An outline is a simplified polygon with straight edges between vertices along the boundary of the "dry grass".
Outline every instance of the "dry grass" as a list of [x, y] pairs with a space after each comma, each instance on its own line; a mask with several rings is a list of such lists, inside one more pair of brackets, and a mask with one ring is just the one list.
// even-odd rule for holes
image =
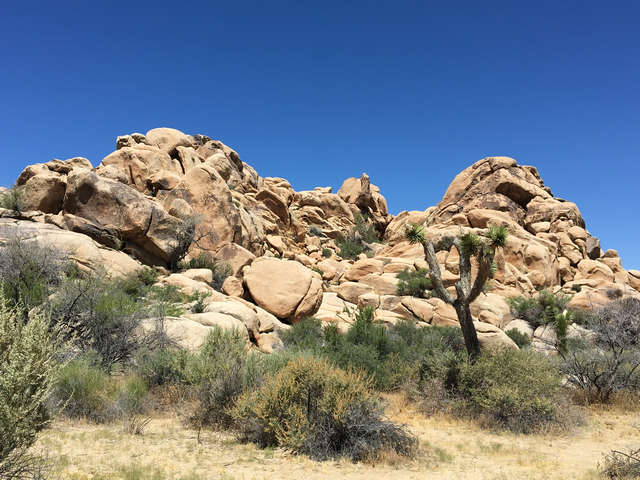
[[619, 407], [588, 407], [588, 424], [571, 433], [550, 435], [521, 435], [483, 430], [473, 423], [440, 416], [426, 418], [417, 413], [400, 395], [388, 396], [388, 415], [396, 421], [408, 424], [420, 440], [421, 452], [415, 461], [407, 463], [391, 456], [379, 465], [355, 464], [345, 461], [316, 462], [302, 456], [291, 455], [279, 449], [260, 449], [252, 445], [238, 444], [231, 435], [207, 431], [202, 433], [198, 444], [197, 432], [185, 428], [174, 415], [153, 417], [142, 436], [127, 435], [119, 424], [97, 426], [84, 422], [57, 421], [39, 437], [38, 448], [45, 451], [56, 465], [57, 474], [63, 479], [187, 480], [216, 479], [230, 480], [275, 479], [316, 480], [330, 478], [361, 479], [472, 479], [477, 480], [546, 479], [598, 479], [597, 467], [604, 454], [613, 448], [625, 449], [639, 442], [635, 426], [640, 420], [640, 412], [624, 410]]

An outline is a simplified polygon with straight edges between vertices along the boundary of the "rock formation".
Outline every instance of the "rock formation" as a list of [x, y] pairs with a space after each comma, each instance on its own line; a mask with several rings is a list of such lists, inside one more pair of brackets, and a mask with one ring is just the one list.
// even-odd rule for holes
[[[144, 266], [167, 267], [176, 250], [176, 232], [186, 219], [194, 219], [201, 241], [191, 247], [191, 256], [204, 250], [230, 266], [232, 275], [224, 283], [221, 294], [208, 287], [206, 273], [191, 272], [167, 275], [160, 281], [174, 284], [187, 291], [209, 291], [206, 312], [167, 320], [177, 339], [189, 347], [197, 346], [212, 324], [242, 329], [257, 346], [268, 352], [281, 347], [275, 332], [311, 314], [344, 330], [352, 320], [348, 312], [359, 306], [372, 305], [377, 321], [390, 324], [409, 317], [426, 325], [457, 325], [455, 310], [437, 298], [424, 299], [397, 295], [397, 273], [405, 269], [427, 268], [421, 248], [404, 240], [405, 227], [414, 223], [423, 224], [429, 238], [503, 225], [511, 232], [504, 250], [497, 255], [498, 270], [490, 291], [480, 296], [472, 306], [482, 344], [513, 344], [500, 328], [527, 329], [512, 317], [504, 298], [515, 295], [531, 295], [543, 288], [572, 294], [571, 307], [590, 308], [624, 295], [640, 296], [640, 270], [625, 271], [615, 250], [601, 251], [599, 240], [590, 234], [576, 204], [553, 196], [534, 167], [521, 166], [508, 157], [489, 157], [476, 162], [455, 177], [439, 204], [422, 211], [406, 211], [390, 216], [385, 199], [366, 174], [346, 179], [336, 194], [327, 186], [297, 193], [284, 178], [260, 177], [233, 149], [204, 135], [188, 135], [174, 129], [158, 128], [143, 134], [136, 133], [116, 138], [116, 150], [105, 157], [95, 169], [87, 159], [79, 157], [27, 166], [17, 179], [14, 189], [20, 201], [19, 211], [0, 209], [0, 242], [15, 237], [38, 241], [66, 250], [81, 267], [88, 270], [106, 269], [112, 275], [124, 275]], [[369, 254], [350, 261], [338, 257], [336, 240], [352, 232], [358, 212], [365, 215], [380, 234], [383, 243], [372, 245]], [[452, 250], [438, 254], [446, 287], [452, 288], [458, 277], [458, 255]]]

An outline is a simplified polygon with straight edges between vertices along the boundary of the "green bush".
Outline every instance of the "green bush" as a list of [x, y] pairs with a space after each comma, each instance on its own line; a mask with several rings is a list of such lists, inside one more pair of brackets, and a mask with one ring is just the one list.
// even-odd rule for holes
[[424, 298], [432, 288], [432, 283], [429, 277], [429, 271], [426, 269], [410, 270], [407, 268], [397, 274], [396, 276], [399, 280], [397, 287], [397, 295], [402, 296], [412, 296], [422, 298]]
[[161, 349], [142, 349], [136, 353], [134, 360], [134, 371], [142, 378], [146, 381], [149, 386], [158, 386], [168, 384], [182, 384], [187, 383], [189, 364], [192, 360], [193, 354], [180, 349], [159, 348]]
[[324, 258], [328, 258], [332, 257], [334, 251], [328, 248], [323, 248], [322, 251], [322, 255]]
[[355, 312], [354, 321], [348, 332], [342, 336], [334, 326], [322, 327], [321, 322], [315, 319], [308, 319], [294, 325], [287, 332], [282, 332], [281, 337], [287, 349], [295, 351], [310, 352], [329, 359], [342, 368], [362, 371], [371, 376], [376, 388], [380, 390], [391, 390], [411, 384], [415, 386], [429, 379], [443, 375], [451, 363], [461, 361], [464, 345], [459, 328], [433, 326], [420, 328], [412, 321], [403, 321], [389, 328], [374, 323], [373, 309], [365, 307]]
[[546, 325], [555, 322], [557, 314], [565, 310], [570, 299], [570, 296], [560, 293], [554, 294], [545, 290], [541, 290], [535, 297], [512, 297], [506, 300], [511, 308], [512, 313], [516, 318], [526, 320], [534, 329], [542, 325]]
[[70, 264], [66, 254], [35, 242], [14, 239], [4, 245], [0, 245], [0, 289], [4, 297], [12, 306], [20, 308], [26, 317], [26, 312], [44, 303], [53, 290], [61, 281]]
[[367, 247], [360, 241], [350, 237], [339, 236], [336, 240], [336, 245], [339, 250], [338, 254], [341, 258], [354, 260], [355, 259], [366, 250]]
[[25, 322], [15, 309], [8, 308], [4, 299], [0, 294], [0, 478], [25, 478], [41, 468], [41, 462], [29, 453], [29, 447], [35, 442], [37, 432], [47, 423], [46, 405], [52, 393], [54, 380], [58, 367], [58, 354], [61, 346], [55, 331], [50, 331], [50, 325], [40, 316], [32, 316]]
[[0, 208], [11, 210], [18, 213], [22, 211], [24, 207], [22, 194], [16, 186], [3, 193], [0, 193]]
[[516, 329], [512, 329], [505, 331], [506, 335], [514, 341], [518, 347], [522, 349], [527, 348], [531, 346], [531, 340], [528, 335], [525, 334]]
[[56, 380], [55, 394], [54, 398], [61, 407], [64, 414], [72, 418], [85, 418], [97, 423], [102, 423], [114, 420], [132, 414], [139, 413], [144, 410], [148, 389], [144, 379], [134, 375], [129, 375], [122, 377], [112, 377], [100, 368], [99, 359], [97, 354], [88, 353], [69, 362], [61, 369]]
[[246, 438], [263, 446], [279, 446], [320, 459], [335, 457], [347, 457], [356, 461], [376, 459], [383, 452], [390, 451], [410, 457], [416, 449], [416, 440], [401, 427], [381, 419], [379, 403], [371, 392], [366, 377], [339, 369], [326, 360], [308, 356], [303, 356], [291, 361], [279, 374], [268, 378], [258, 390], [244, 393], [238, 400], [231, 413]]
[[197, 256], [185, 261], [180, 262], [178, 267], [180, 270], [195, 269], [210, 269], [213, 275], [213, 279], [211, 285], [214, 289], [220, 291], [226, 278], [234, 272], [228, 264], [223, 263], [216, 258], [212, 257], [209, 253], [201, 252]]
[[505, 349], [500, 351], [484, 353], [475, 363], [466, 362], [460, 365], [454, 392], [461, 401], [461, 409], [464, 415], [480, 417], [487, 421], [489, 425], [518, 432], [529, 433], [564, 422], [562, 401], [560, 397], [562, 381], [559, 371], [547, 358], [531, 350], [517, 350]]
[[238, 397], [245, 391], [260, 383], [263, 377], [263, 371], [257, 355], [249, 354], [245, 338], [239, 331], [216, 328], [208, 336], [205, 343], [195, 359], [191, 370], [187, 375], [187, 381], [196, 385], [197, 405], [191, 417], [191, 423], [199, 427], [205, 426], [228, 427], [234, 423], [229, 411]]

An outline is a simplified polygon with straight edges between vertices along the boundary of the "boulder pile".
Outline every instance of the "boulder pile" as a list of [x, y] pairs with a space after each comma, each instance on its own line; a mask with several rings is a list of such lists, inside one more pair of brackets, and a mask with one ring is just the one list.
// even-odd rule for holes
[[[473, 164], [455, 177], [439, 204], [422, 211], [406, 211], [390, 216], [385, 199], [366, 174], [346, 179], [336, 194], [328, 186], [296, 192], [284, 178], [262, 177], [231, 148], [204, 135], [188, 135], [172, 128], [156, 128], [144, 134], [135, 133], [116, 138], [116, 150], [95, 166], [81, 157], [26, 166], [13, 187], [20, 208], [0, 210], [0, 242], [16, 237], [65, 249], [83, 270], [105, 270], [112, 275], [126, 275], [146, 265], [162, 271], [161, 282], [173, 284], [187, 292], [207, 291], [205, 312], [166, 319], [167, 330], [185, 347], [196, 348], [213, 325], [240, 329], [264, 352], [281, 347], [277, 332], [310, 315], [347, 330], [357, 306], [372, 306], [376, 321], [390, 325], [408, 317], [424, 325], [458, 325], [455, 310], [438, 298], [420, 298], [398, 294], [398, 272], [427, 268], [421, 246], [408, 243], [403, 237], [407, 225], [423, 224], [430, 238], [504, 225], [511, 232], [506, 245], [496, 256], [498, 269], [489, 291], [473, 302], [472, 311], [482, 345], [498, 344], [515, 346], [502, 330], [508, 326], [532, 333], [512, 315], [505, 299], [546, 289], [573, 295], [569, 306], [586, 310], [623, 296], [640, 296], [640, 271], [625, 271], [616, 250], [601, 251], [599, 240], [589, 232], [576, 204], [553, 196], [534, 167], [518, 165], [511, 157], [488, 157]], [[220, 293], [211, 289], [208, 271], [189, 270], [174, 274], [167, 270], [179, 252], [185, 224], [195, 228], [187, 259], [205, 251], [230, 267]], [[339, 242], [353, 233], [359, 218], [364, 218], [381, 239], [353, 260], [339, 257]], [[459, 272], [459, 256], [454, 249], [438, 254], [445, 285], [453, 291]], [[534, 337], [544, 344], [544, 331]]]

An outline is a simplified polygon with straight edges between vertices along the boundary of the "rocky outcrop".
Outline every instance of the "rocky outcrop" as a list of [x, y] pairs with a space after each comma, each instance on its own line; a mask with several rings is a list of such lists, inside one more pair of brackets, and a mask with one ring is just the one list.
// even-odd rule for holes
[[[483, 346], [515, 346], [501, 329], [517, 329], [541, 345], [545, 342], [544, 332], [531, 332], [511, 316], [505, 297], [534, 294], [542, 288], [571, 294], [570, 307], [589, 309], [621, 296], [640, 296], [640, 271], [624, 269], [616, 250], [603, 251], [599, 240], [589, 232], [576, 204], [554, 196], [534, 167], [519, 165], [509, 157], [489, 157], [476, 162], [455, 177], [437, 206], [390, 215], [385, 199], [366, 174], [346, 179], [336, 194], [328, 186], [297, 192], [284, 177], [260, 177], [232, 148], [205, 135], [190, 135], [168, 127], [117, 137], [115, 151], [105, 157], [95, 169], [87, 159], [55, 160], [26, 167], [17, 180], [15, 192], [21, 203], [19, 211], [0, 210], [0, 240], [20, 235], [73, 251], [71, 255], [83, 269], [96, 270], [103, 266], [113, 274], [125, 274], [145, 265], [166, 267], [177, 249], [176, 233], [186, 222], [195, 225], [195, 239], [188, 256], [194, 256], [205, 250], [229, 267], [231, 275], [223, 282], [222, 293], [213, 290], [211, 272], [195, 270], [161, 276], [160, 283], [173, 285], [190, 294], [207, 294], [207, 308], [200, 316], [176, 318], [171, 328], [179, 342], [193, 348], [214, 324], [240, 327], [258, 348], [268, 352], [282, 348], [276, 333], [311, 314], [346, 331], [358, 306], [371, 306], [376, 321], [390, 325], [406, 317], [424, 325], [458, 325], [454, 308], [439, 299], [398, 295], [398, 272], [428, 268], [422, 247], [404, 241], [405, 228], [413, 224], [422, 224], [429, 239], [466, 232], [478, 233], [491, 226], [506, 225], [510, 233], [506, 246], [496, 254], [497, 271], [488, 291], [471, 305]], [[382, 244], [369, 244], [366, 251], [353, 261], [339, 258], [338, 239], [350, 235], [360, 238], [354, 227], [362, 214], [381, 236]], [[437, 253], [445, 285], [452, 293], [460, 271], [456, 249]]]

